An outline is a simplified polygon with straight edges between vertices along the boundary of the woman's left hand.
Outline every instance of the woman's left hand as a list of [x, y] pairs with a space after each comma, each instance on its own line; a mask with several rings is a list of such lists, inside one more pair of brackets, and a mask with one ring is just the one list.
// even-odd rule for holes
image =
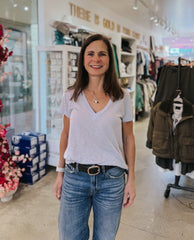
[[133, 202], [136, 196], [135, 184], [134, 180], [129, 180], [129, 178], [125, 186], [124, 193], [123, 206], [126, 207], [130, 206]]

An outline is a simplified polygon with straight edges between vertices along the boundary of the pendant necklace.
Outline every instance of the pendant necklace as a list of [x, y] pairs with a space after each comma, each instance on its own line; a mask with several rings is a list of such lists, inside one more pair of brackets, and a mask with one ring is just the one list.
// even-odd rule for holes
[[94, 103], [99, 104], [100, 102], [99, 101], [93, 92], [92, 91], [93, 97], [93, 101]]
[[92, 101], [96, 104], [99, 104], [100, 102], [94, 93], [94, 91], [88, 90], [86, 90], [90, 92], [90, 93], [93, 97]]

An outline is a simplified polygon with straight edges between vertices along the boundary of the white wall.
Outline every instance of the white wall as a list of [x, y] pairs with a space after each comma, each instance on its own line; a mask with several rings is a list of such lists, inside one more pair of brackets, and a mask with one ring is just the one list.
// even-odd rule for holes
[[[39, 6], [39, 33], [40, 45], [52, 45], [54, 38], [54, 29], [51, 25], [53, 21], [59, 21], [68, 22], [73, 24], [84, 28], [88, 28], [96, 32], [103, 33], [107, 35], [111, 34], [113, 32], [117, 33], [117, 30], [111, 30], [103, 26], [103, 19], [107, 19], [111, 22], [114, 22], [115, 26], [118, 24], [121, 26], [121, 30], [124, 27], [136, 32], [140, 34], [140, 39], [138, 43], [143, 46], [148, 47], [149, 43], [149, 37], [153, 33], [145, 29], [140, 26], [135, 25], [127, 19], [121, 16], [120, 16], [98, 4], [92, 1], [84, 0], [38, 0]], [[90, 15], [90, 21], [87, 21], [77, 17], [78, 16], [72, 16], [71, 13], [70, 3], [71, 3], [84, 9], [89, 11]], [[99, 16], [99, 25], [95, 24], [95, 14]]]

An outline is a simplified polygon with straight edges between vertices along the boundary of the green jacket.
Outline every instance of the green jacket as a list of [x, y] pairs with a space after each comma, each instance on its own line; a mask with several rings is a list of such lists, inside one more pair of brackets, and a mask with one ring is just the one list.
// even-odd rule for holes
[[173, 122], [172, 118], [173, 110], [173, 101], [168, 100], [160, 102], [153, 107], [151, 111], [151, 114], [148, 127], [147, 135], [147, 139], [146, 146], [153, 149], [153, 153], [156, 157], [163, 158], [169, 158], [174, 159], [178, 162], [190, 163], [194, 163], [194, 105], [193, 105], [183, 97], [183, 110], [182, 117], [180, 121], [177, 125], [173, 133]]

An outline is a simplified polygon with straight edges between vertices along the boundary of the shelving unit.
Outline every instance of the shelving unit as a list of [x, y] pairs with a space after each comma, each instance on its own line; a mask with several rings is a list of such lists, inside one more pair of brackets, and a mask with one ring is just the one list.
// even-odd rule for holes
[[112, 43], [116, 45], [117, 47], [117, 53], [119, 65], [120, 73], [120, 81], [123, 87], [128, 89], [131, 95], [132, 108], [133, 112], [133, 119], [135, 122], [135, 102], [136, 82], [136, 40], [133, 38], [123, 34], [112, 34], [109, 36], [111, 39]]
[[59, 155], [58, 154], [59, 150], [59, 146], [60, 136], [62, 128], [62, 115], [60, 111], [61, 102], [64, 91], [71, 85], [73, 84], [76, 79], [78, 58], [78, 56], [81, 48], [68, 45], [58, 45], [54, 46], [38, 47], [37, 52], [38, 62], [37, 60], [38, 74], [39, 98], [37, 101], [37, 114], [39, 117], [37, 120], [37, 124], [40, 131], [47, 134], [48, 148], [49, 153], [48, 156], [48, 164], [54, 166], [58, 164]]

